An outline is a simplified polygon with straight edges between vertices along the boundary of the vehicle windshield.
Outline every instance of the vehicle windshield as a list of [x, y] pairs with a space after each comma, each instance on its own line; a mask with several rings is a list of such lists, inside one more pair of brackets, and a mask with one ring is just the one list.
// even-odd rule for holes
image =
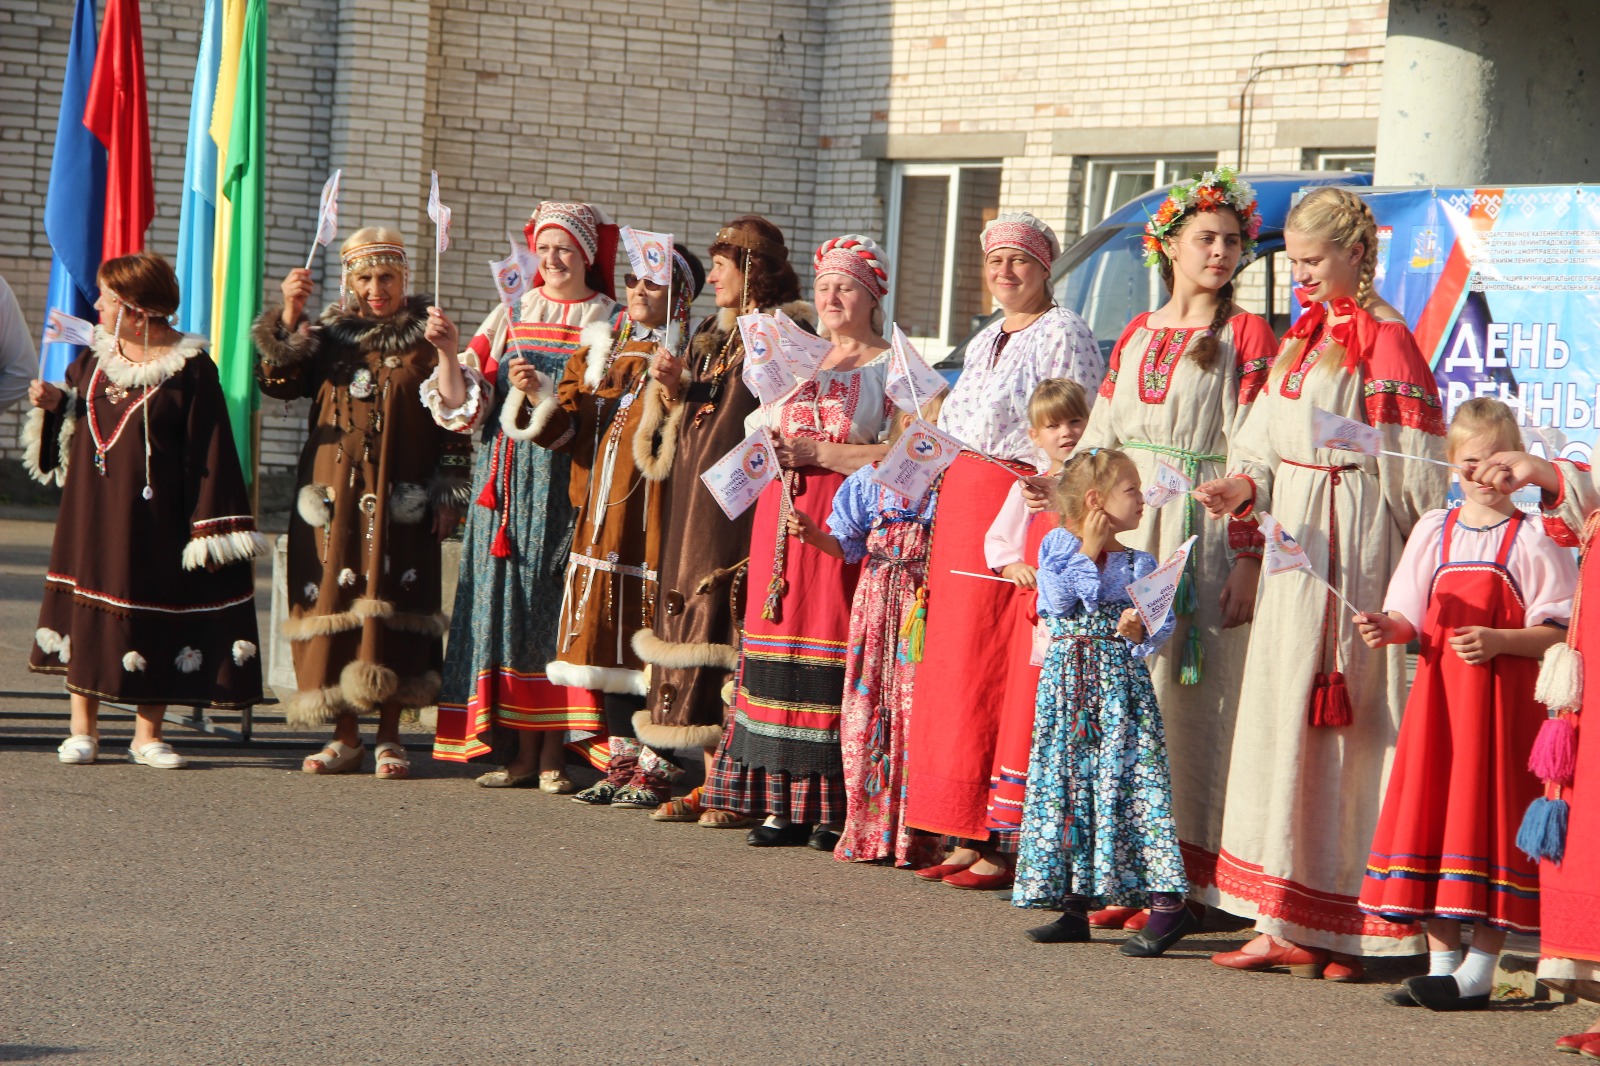
[[1107, 358], [1126, 325], [1137, 315], [1159, 305], [1164, 295], [1158, 272], [1143, 265], [1142, 225], [1130, 224], [1118, 227], [1108, 227], [1094, 234], [1103, 238], [1093, 243], [1054, 283], [1054, 296], [1058, 303], [1075, 311], [1087, 322]]

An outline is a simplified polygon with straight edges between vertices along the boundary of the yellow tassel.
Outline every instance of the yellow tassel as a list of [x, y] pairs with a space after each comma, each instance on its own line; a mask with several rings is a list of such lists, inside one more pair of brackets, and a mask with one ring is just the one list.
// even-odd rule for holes
[[899, 633], [901, 646], [900, 657], [903, 662], [917, 663], [922, 661], [925, 648], [925, 641], [928, 591], [926, 586], [919, 586], [915, 593], [915, 601], [906, 615]]

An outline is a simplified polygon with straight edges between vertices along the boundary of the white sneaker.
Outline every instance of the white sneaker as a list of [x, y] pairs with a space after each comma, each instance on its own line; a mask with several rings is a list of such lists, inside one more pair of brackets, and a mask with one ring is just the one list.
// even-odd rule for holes
[[177, 769], [187, 766], [187, 759], [177, 754], [169, 744], [163, 741], [155, 741], [136, 749], [130, 746], [128, 750], [129, 758], [136, 763], [160, 769]]
[[59, 761], [64, 764], [91, 764], [96, 761], [98, 750], [97, 738], [87, 735], [71, 735], [57, 748]]

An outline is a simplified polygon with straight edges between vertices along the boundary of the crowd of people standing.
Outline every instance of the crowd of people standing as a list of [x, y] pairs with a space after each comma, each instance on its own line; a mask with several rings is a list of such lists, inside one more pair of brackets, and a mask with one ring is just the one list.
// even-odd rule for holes
[[[542, 202], [524, 229], [540, 268], [527, 294], [490, 312], [468, 339], [447, 310], [411, 293], [408, 250], [392, 229], [364, 227], [343, 243], [339, 298], [311, 320], [312, 274], [293, 270], [254, 328], [262, 393], [311, 402], [288, 538], [287, 622], [298, 686], [288, 719], [333, 735], [301, 768], [319, 776], [363, 770], [362, 717], [375, 718], [375, 776], [408, 778], [401, 715], [437, 705], [436, 759], [498, 758], [478, 786], [542, 791], [711, 828], [744, 829], [752, 847], [809, 846], [849, 862], [886, 863], [956, 889], [1009, 889], [1016, 906], [1059, 913], [1026, 935], [1041, 944], [1088, 941], [1092, 927], [1128, 929], [1124, 955], [1160, 956], [1216, 909], [1255, 921], [1255, 939], [1211, 961], [1230, 968], [1356, 982], [1366, 957], [1428, 953], [1429, 971], [1388, 994], [1401, 1007], [1482, 1008], [1505, 934], [1542, 934], [1547, 980], [1600, 999], [1600, 908], [1593, 899], [1600, 811], [1583, 789], [1600, 749], [1579, 726], [1584, 658], [1600, 633], [1578, 615], [1573, 553], [1600, 522], [1600, 493], [1585, 465], [1529, 455], [1505, 405], [1474, 399], [1447, 425], [1433, 374], [1402, 319], [1372, 288], [1378, 233], [1369, 208], [1347, 189], [1316, 189], [1292, 210], [1284, 238], [1304, 311], [1283, 339], [1235, 302], [1232, 283], [1261, 226], [1251, 188], [1225, 168], [1177, 186], [1147, 227], [1146, 249], [1169, 299], [1127, 325], [1106, 359], [1084, 321], [1051, 297], [1056, 235], [1031, 213], [1002, 214], [982, 230], [983, 277], [1001, 315], [970, 342], [962, 376], [938, 397], [898, 397], [882, 305], [894, 282], [888, 255], [871, 237], [843, 233], [814, 249], [808, 301], [777, 225], [742, 215], [715, 232], [705, 262], [679, 243], [665, 286], [629, 272], [616, 298], [617, 226], [594, 204]], [[97, 759], [99, 699], [139, 705], [132, 759], [170, 769], [185, 762], [160, 736], [165, 704], [244, 707], [262, 696], [249, 560], [263, 550], [206, 346], [167, 324], [180, 296], [166, 262], [142, 253], [101, 267], [100, 329], [61, 387], [35, 382], [25, 439], [28, 470], [65, 490], [31, 667], [65, 676], [74, 716], [62, 763]], [[782, 314], [830, 344], [817, 372], [766, 404], [745, 385], [743, 314]], [[931, 421], [964, 449], [922, 498], [900, 496], [873, 476], [892, 446]], [[751, 508], [730, 519], [699, 476], [758, 429], [782, 468]], [[1148, 619], [1127, 591], [1193, 537], [1171, 612]], [[1372, 426], [1381, 456], [1316, 446], [1315, 409]], [[1262, 577], [1264, 548], [1282, 528], [1320, 576]], [[443, 613], [440, 542], [464, 528], [456, 602]], [[1523, 516], [1508, 495], [1528, 483], [1544, 492], [1544, 523]], [[1166, 502], [1144, 492], [1173, 469], [1195, 489]], [[676, 795], [683, 760], [700, 757], [706, 784]], [[709, 283], [717, 313], [692, 326], [688, 308]], [[1600, 1023], [1562, 1046], [1600, 1056]], [[603, 774], [576, 792], [570, 757]], [[1407, 680], [1406, 644], [1422, 648], [1414, 685]], [[1447, 507], [1452, 468], [1465, 499]]]

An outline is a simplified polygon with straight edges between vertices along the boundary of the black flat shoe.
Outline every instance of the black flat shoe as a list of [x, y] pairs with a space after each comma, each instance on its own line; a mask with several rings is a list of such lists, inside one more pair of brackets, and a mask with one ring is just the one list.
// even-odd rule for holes
[[1086, 943], [1092, 941], [1086, 916], [1063, 914], [1060, 918], [1048, 924], [1026, 930], [1024, 936], [1037, 943]]
[[840, 833], [819, 824], [810, 835], [806, 842], [806, 846], [815, 850], [829, 853], [833, 852], [840, 839]]
[[1382, 993], [1381, 998], [1390, 1005], [1406, 1007], [1421, 1006], [1414, 998], [1406, 985], [1402, 984], [1386, 990]]
[[760, 825], [751, 830], [747, 835], [747, 844], [754, 847], [791, 847], [806, 844], [810, 835], [806, 826], [802, 824], [791, 823], [781, 828]]
[[1486, 1010], [1489, 1004], [1489, 997], [1487, 993], [1471, 996], [1462, 996], [1454, 976], [1422, 976], [1409, 978], [1402, 984], [1416, 1003], [1431, 1010], [1443, 1012]]
[[1186, 935], [1199, 929], [1201, 922], [1186, 905], [1180, 913], [1180, 918], [1175, 927], [1159, 939], [1147, 936], [1147, 927], [1136, 932], [1120, 946], [1119, 951], [1124, 956], [1140, 958], [1150, 958], [1159, 957]]

